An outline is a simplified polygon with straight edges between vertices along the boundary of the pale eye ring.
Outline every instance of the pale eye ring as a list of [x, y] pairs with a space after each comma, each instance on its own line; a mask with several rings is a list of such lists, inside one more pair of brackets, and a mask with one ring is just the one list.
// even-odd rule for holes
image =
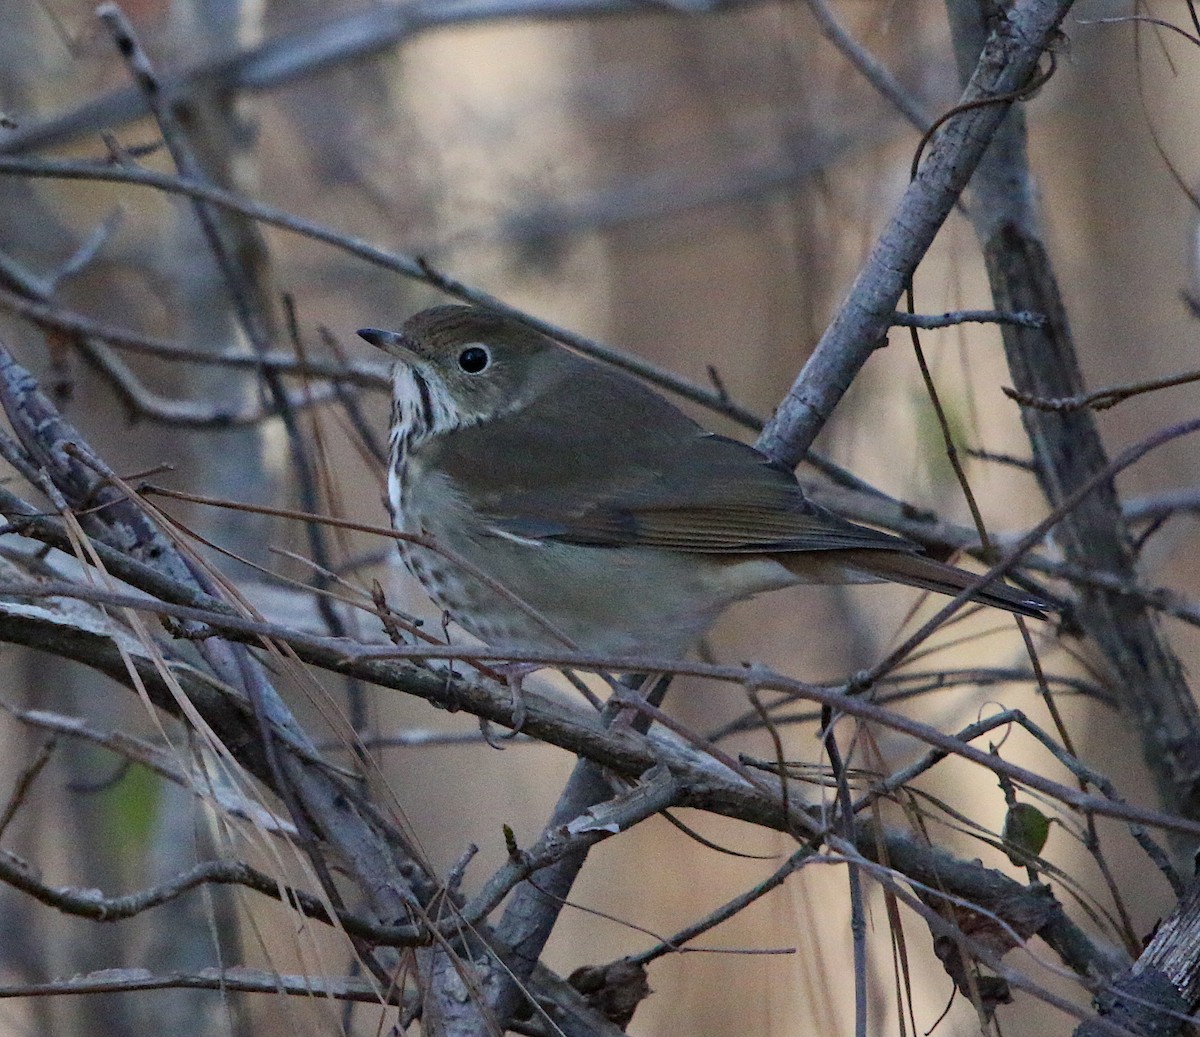
[[491, 355], [487, 348], [478, 344], [473, 344], [463, 349], [458, 357], [458, 365], [465, 372], [469, 374], [479, 374], [488, 367], [491, 361]]

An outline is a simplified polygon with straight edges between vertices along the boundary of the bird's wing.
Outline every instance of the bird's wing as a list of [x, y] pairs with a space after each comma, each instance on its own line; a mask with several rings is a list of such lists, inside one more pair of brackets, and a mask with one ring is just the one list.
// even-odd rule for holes
[[508, 531], [523, 536], [599, 546], [635, 545], [707, 553], [755, 553], [765, 551], [810, 551], [864, 548], [912, 548], [907, 541], [852, 524], [808, 502], [790, 474], [773, 467], [762, 454], [743, 444], [710, 434], [689, 444], [685, 451], [648, 471], [645, 478], [606, 488], [604, 493], [535, 493], [511, 502], [516, 505], [500, 522]]
[[762, 453], [740, 442], [708, 432], [649, 389], [630, 394], [628, 379], [620, 379], [621, 394], [604, 394], [606, 414], [589, 414], [585, 399], [572, 409], [550, 400], [537, 402], [521, 412], [438, 437], [421, 450], [455, 485], [471, 487], [471, 506], [486, 527], [504, 536], [604, 547], [641, 546], [707, 553], [747, 553], [865, 549], [920, 550], [912, 542], [848, 522], [806, 500], [791, 473], [773, 465]]

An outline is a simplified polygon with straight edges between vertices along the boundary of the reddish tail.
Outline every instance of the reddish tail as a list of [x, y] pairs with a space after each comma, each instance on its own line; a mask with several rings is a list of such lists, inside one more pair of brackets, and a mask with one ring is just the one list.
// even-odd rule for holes
[[[876, 580], [885, 580], [953, 596], [977, 582], [978, 575], [921, 555], [889, 550], [855, 550], [837, 553], [849, 572]], [[1049, 604], [1026, 592], [997, 580], [971, 593], [971, 600], [1031, 618], [1045, 619]]]

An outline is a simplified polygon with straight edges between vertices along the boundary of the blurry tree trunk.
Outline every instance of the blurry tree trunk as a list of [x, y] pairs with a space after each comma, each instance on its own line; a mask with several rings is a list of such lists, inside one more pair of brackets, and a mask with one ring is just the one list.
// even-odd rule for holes
[[[116, 844], [97, 821], [104, 813], [69, 788], [72, 782], [91, 783], [96, 779], [95, 756], [80, 744], [57, 746], [57, 761], [40, 780], [53, 787], [53, 826], [27, 827], [31, 817], [24, 815], [5, 835], [5, 844], [23, 855], [55, 861], [57, 878], [119, 888], [131, 877], [123, 873]], [[8, 285], [14, 277], [52, 275], [81, 242], [60, 220], [61, 212], [43, 201], [44, 186], [8, 177], [0, 183], [0, 252], [5, 263], [0, 282]], [[59, 40], [46, 32], [46, 22], [34, 4], [12, 4], [4, 12], [4, 31], [0, 33], [0, 110], [36, 111], [58, 102], [50, 93], [55, 71], [65, 75], [72, 59]], [[83, 930], [67, 922], [50, 926], [43, 941], [1, 940], [4, 967], [30, 982], [130, 963], [125, 953], [130, 930], [117, 927]], [[6, 670], [23, 678], [13, 684], [26, 694], [10, 696], [15, 705], [32, 709], [49, 705], [82, 715], [102, 716], [111, 697], [111, 683], [94, 672], [36, 652], [24, 651], [19, 662], [9, 657]], [[106, 994], [69, 1001], [42, 999], [33, 1007], [41, 1032], [88, 1032], [130, 1037], [137, 1033], [127, 997]], [[18, 724], [6, 728], [1, 800], [8, 798], [18, 771], [32, 760], [44, 740]], [[28, 917], [30, 902], [8, 887], [4, 891], [5, 933], [46, 931]], [[109, 716], [121, 715], [118, 706]]]
[[[234, 317], [229, 285], [206, 240], [192, 205], [178, 204], [156, 247], [172, 271], [166, 285], [178, 340], [192, 348], [216, 352], [248, 347]], [[188, 972], [243, 960], [236, 899], [230, 889], [217, 888], [164, 905], [144, 950], [145, 959], [168, 971]], [[267, 426], [170, 436], [163, 444], [164, 456], [186, 458], [189, 483], [211, 486], [219, 498], [266, 504], [279, 504], [280, 463], [267, 464]], [[245, 122], [245, 103], [221, 87], [193, 91], [175, 107], [181, 128], [211, 183], [254, 193], [252, 133]], [[235, 50], [240, 41], [258, 34], [258, 6], [235, 0], [172, 0], [162, 38], [171, 51], [163, 60], [176, 67]], [[166, 782], [157, 814], [149, 882], [165, 882], [200, 860], [222, 855], [222, 838], [209, 828], [208, 811], [191, 791]], [[251, 1024], [246, 1003], [211, 991], [181, 990], [168, 997], [138, 999], [140, 1030], [145, 1033], [246, 1034]], [[201, 534], [259, 565], [269, 561], [270, 523], [265, 516], [209, 508], [191, 516]], [[271, 314], [269, 258], [258, 228], [249, 220], [222, 219], [221, 232], [241, 235], [225, 245], [238, 262], [237, 277], [255, 293], [258, 313]], [[214, 367], [189, 367], [187, 383], [174, 390], [188, 398], [239, 405], [251, 403], [261, 392], [254, 376]], [[249, 572], [224, 559], [218, 563], [238, 576]]]
[[[1085, 388], [1062, 296], [1042, 237], [1026, 150], [1025, 119], [1020, 107], [1010, 111], [972, 183], [972, 210], [998, 309], [1012, 311], [1028, 310], [1046, 315], [1047, 323], [1039, 330], [1006, 325], [1001, 330], [1009, 366], [1017, 391], [1048, 400], [1075, 396]], [[1173, 650], [1162, 635], [1157, 617], [1144, 604], [1121, 592], [1083, 586], [1075, 616], [1108, 665], [1110, 685], [1121, 697], [1124, 711], [1136, 722], [1143, 751], [1164, 809], [1193, 817], [1200, 811], [1200, 714]], [[1085, 409], [1061, 412], [1024, 407], [1022, 413], [1034, 454], [1035, 473], [1051, 506], [1059, 505], [1109, 461], [1092, 411]], [[1053, 535], [1073, 565], [1090, 567], [1127, 585], [1136, 582], [1136, 560], [1114, 486], [1110, 481], [1094, 490], [1057, 524]], [[958, 42], [960, 72], [968, 77], [987, 33], [985, 12], [990, 6], [977, 0], [950, 0], [948, 8]]]

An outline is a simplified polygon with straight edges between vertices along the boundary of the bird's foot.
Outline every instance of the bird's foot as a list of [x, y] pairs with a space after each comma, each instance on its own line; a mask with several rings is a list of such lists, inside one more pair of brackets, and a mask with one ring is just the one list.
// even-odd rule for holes
[[[492, 664], [488, 668], [492, 674], [501, 679], [510, 692], [512, 707], [512, 722], [510, 730], [498, 736], [499, 741], [509, 741], [522, 732], [527, 714], [527, 710], [523, 690], [523, 682], [528, 675], [541, 668], [537, 664], [523, 663]], [[490, 736], [486, 721], [481, 720], [481, 729], [485, 737], [493, 747], [500, 748]]]

